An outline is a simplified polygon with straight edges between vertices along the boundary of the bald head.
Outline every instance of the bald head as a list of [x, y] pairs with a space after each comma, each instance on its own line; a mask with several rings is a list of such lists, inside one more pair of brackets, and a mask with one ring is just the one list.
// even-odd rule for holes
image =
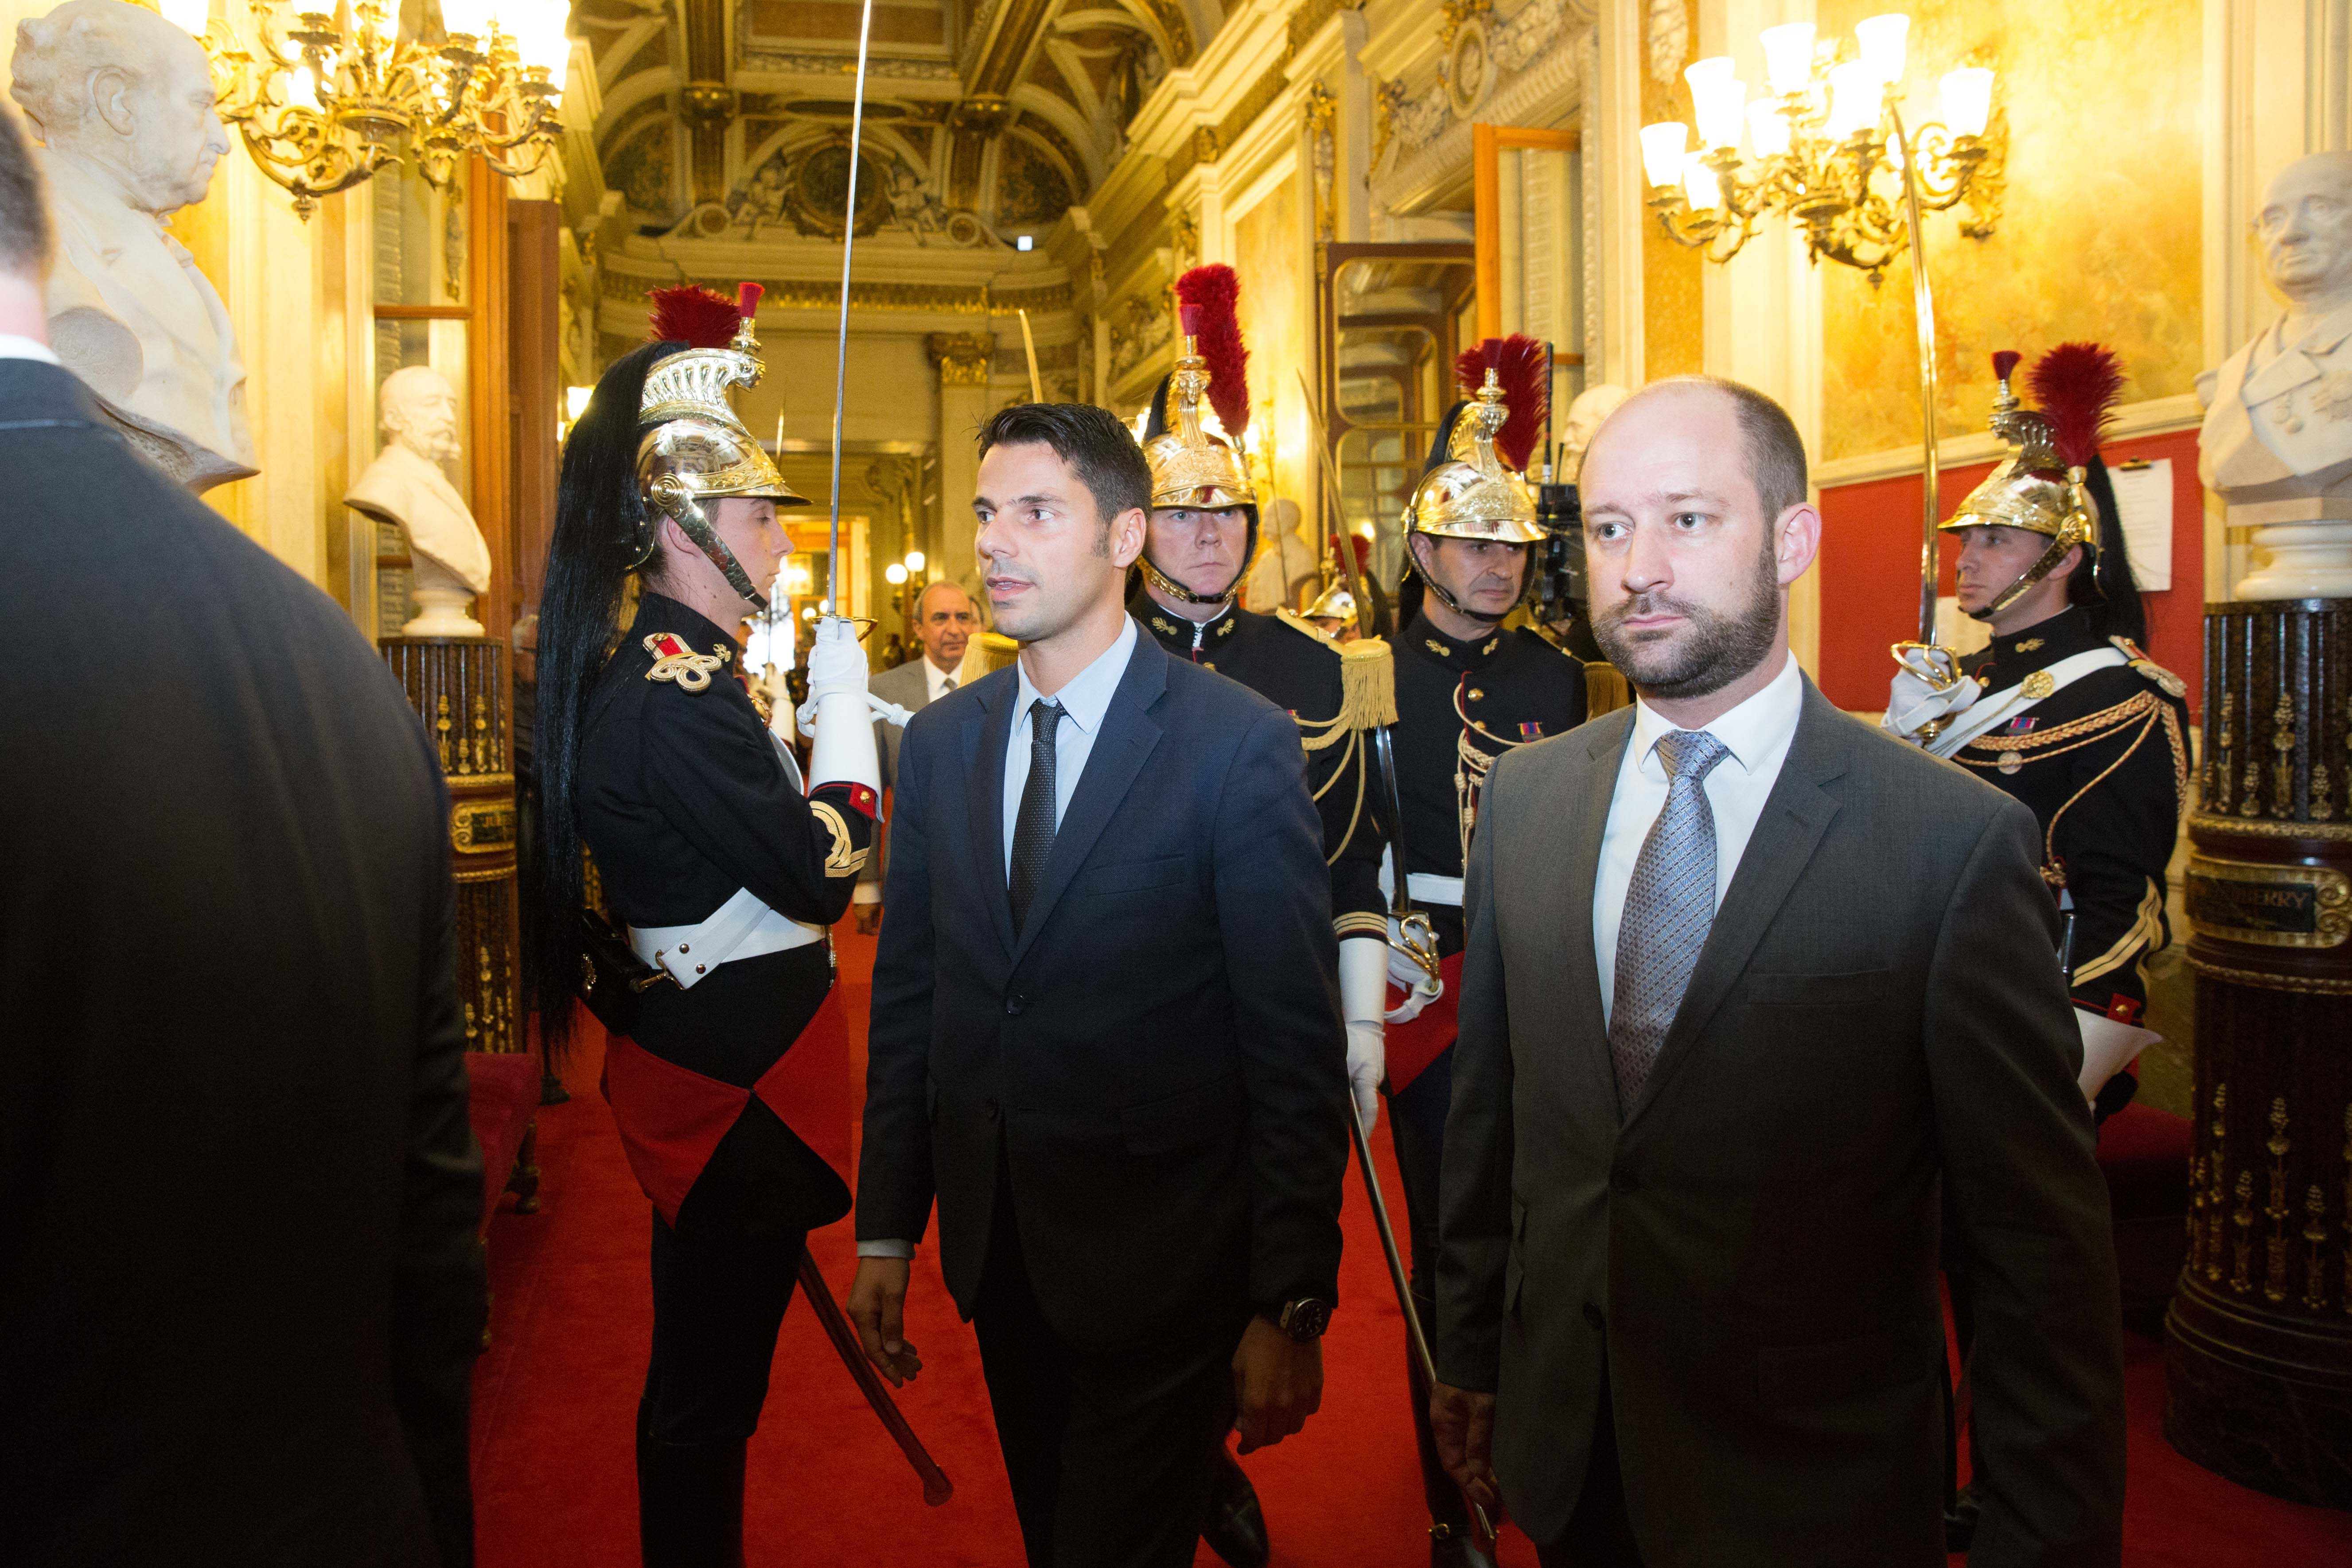
[[1776, 401], [1749, 386], [1723, 378], [1695, 375], [1670, 378], [1651, 384], [1620, 401], [1586, 444], [1586, 466], [1626, 411], [1661, 398], [1686, 411], [1711, 407], [1728, 412], [1740, 437], [1744, 468], [1753, 486], [1759, 512], [1768, 520], [1806, 500], [1808, 493], [1807, 461], [1802, 442], [1790, 418]]
[[2289, 163], [2270, 184], [2255, 224], [2268, 281], [2299, 309], [2326, 310], [2352, 301], [2352, 153], [2332, 152], [2308, 155]]

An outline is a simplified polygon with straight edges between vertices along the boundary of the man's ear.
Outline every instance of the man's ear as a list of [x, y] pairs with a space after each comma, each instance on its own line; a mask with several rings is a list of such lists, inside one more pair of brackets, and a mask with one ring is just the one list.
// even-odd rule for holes
[[2086, 553], [2084, 546], [2077, 544], [2068, 551], [2045, 576], [2047, 580], [2055, 582], [2068, 579], [2086, 564]]
[[122, 68], [108, 65], [93, 72], [89, 79], [88, 89], [92, 109], [102, 121], [118, 136], [130, 137], [137, 132], [137, 116], [131, 111], [128, 100], [136, 84], [130, 73]]
[[1406, 549], [1412, 564], [1426, 581], [1431, 575], [1427, 559], [1427, 552], [1434, 549], [1434, 542], [1428, 536], [1416, 531], [1408, 531], [1405, 538]]
[[1816, 508], [1810, 502], [1801, 502], [1784, 510], [1775, 523], [1773, 542], [1779, 584], [1784, 587], [1791, 584], [1811, 565], [1818, 554], [1822, 531], [1822, 519]]
[[1121, 571], [1132, 565], [1142, 552], [1147, 537], [1149, 512], [1139, 508], [1129, 508], [1113, 520], [1111, 561]]

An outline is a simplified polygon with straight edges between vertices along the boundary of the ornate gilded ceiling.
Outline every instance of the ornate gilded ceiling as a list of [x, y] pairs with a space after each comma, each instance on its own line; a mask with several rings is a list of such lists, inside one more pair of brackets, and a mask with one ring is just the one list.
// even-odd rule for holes
[[[1125, 150], [1129, 121], [1171, 66], [1187, 64], [1219, 15], [1209, 0], [874, 0], [856, 228], [889, 247], [1017, 248], [1024, 235], [1039, 241], [1072, 204], [1084, 202]], [[851, 92], [861, 6], [853, 0], [580, 0], [572, 26], [591, 42], [603, 100], [593, 132], [606, 187], [620, 197], [619, 218], [638, 232], [696, 239], [829, 244], [842, 234], [848, 179]]]

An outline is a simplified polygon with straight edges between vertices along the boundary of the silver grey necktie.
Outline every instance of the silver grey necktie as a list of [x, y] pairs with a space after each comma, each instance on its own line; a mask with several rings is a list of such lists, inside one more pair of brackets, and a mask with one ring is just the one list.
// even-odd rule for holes
[[1656, 748], [1670, 781], [1667, 800], [1643, 844], [1628, 886], [1617, 942], [1612, 1006], [1607, 1038], [1622, 1115], [1633, 1108], [1674, 1020], [1716, 914], [1717, 851], [1714, 818], [1703, 785], [1706, 773], [1729, 752], [1707, 731], [1673, 731], [1660, 739]]
[[954, 690], [957, 687], [956, 676], [950, 674], [942, 677], [942, 695]]

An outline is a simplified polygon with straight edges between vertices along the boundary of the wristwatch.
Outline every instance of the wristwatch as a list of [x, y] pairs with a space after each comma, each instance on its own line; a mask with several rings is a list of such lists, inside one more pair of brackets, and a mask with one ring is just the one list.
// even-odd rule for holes
[[1306, 1297], [1285, 1303], [1262, 1314], [1298, 1343], [1312, 1343], [1324, 1333], [1328, 1324], [1331, 1309], [1328, 1303], [1317, 1298]]

